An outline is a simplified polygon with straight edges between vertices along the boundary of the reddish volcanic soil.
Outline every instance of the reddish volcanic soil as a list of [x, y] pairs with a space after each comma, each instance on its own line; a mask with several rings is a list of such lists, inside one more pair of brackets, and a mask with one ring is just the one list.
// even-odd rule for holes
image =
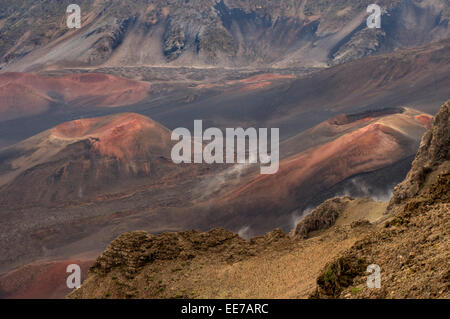
[[118, 77], [112, 75], [88, 73], [67, 75], [56, 77], [41, 76], [27, 73], [5, 73], [0, 75], [0, 116], [0, 120], [5, 120], [42, 113], [49, 109], [52, 103], [63, 103], [68, 104], [73, 107], [85, 107], [89, 106], [102, 107], [113, 107], [130, 105], [138, 102], [147, 97], [150, 89], [150, 84]]
[[416, 116], [415, 119], [421, 122], [427, 129], [431, 128], [433, 120], [433, 117], [430, 115], [426, 114], [423, 114]]
[[[222, 195], [217, 201], [218, 210], [233, 210], [233, 216], [237, 221], [230, 227], [237, 227], [252, 217], [254, 225], [262, 225], [268, 229], [271, 228], [264, 224], [264, 219], [269, 220], [279, 218], [278, 223], [286, 222], [280, 215], [292, 212], [303, 205], [309, 205], [309, 201], [315, 196], [354, 176], [378, 170], [393, 165], [411, 156], [416, 152], [419, 142], [417, 138], [421, 136], [425, 130], [425, 124], [420, 119], [428, 118], [428, 115], [406, 109], [405, 114], [394, 114], [375, 119], [365, 115], [356, 118], [348, 118], [340, 117], [320, 124], [302, 137], [319, 138], [313, 133], [336, 134], [334, 138], [314, 146], [281, 160], [279, 170], [275, 175], [261, 175], [257, 173], [245, 184]], [[346, 127], [350, 129], [356, 123], [363, 127], [355, 127], [350, 131], [338, 129], [327, 128], [327, 126]], [[320, 134], [320, 139], [325, 140], [324, 136]], [[384, 185], [386, 190], [390, 185]], [[355, 123], [349, 122], [353, 119]]]
[[237, 81], [243, 83], [252, 83], [266, 81], [282, 79], [290, 79], [295, 77], [291, 75], [285, 75], [270, 73], [265, 73], [267, 74], [262, 74], [253, 76], [242, 80]]
[[198, 89], [207, 89], [216, 87], [231, 86], [237, 86], [242, 91], [248, 91], [255, 90], [269, 86], [273, 83], [273, 81], [285, 79], [292, 79], [296, 77], [289, 75], [285, 75], [273, 73], [267, 73], [265, 74], [261, 74], [249, 77], [244, 79], [228, 81], [224, 83], [219, 83], [201, 84], [195, 87]]
[[[84, 200], [108, 193], [159, 181], [163, 178], [179, 173], [180, 167], [169, 160], [172, 144], [170, 131], [147, 117], [133, 113], [121, 113], [95, 118], [75, 120], [61, 124], [47, 131], [43, 132], [12, 147], [11, 152], [16, 155], [5, 161], [5, 166], [15, 162], [15, 171], [7, 171], [6, 176], [2, 176], [3, 180], [1, 199], [8, 202], [9, 207], [26, 204], [46, 203], [52, 205], [57, 201]], [[25, 193], [24, 185], [28, 185]]]
[[94, 259], [90, 260], [70, 260], [47, 262], [43, 262], [27, 265], [0, 277], [0, 298], [17, 299], [57, 299], [62, 298], [73, 290], [67, 288], [66, 282], [67, 278], [70, 274], [66, 272], [67, 266], [71, 264], [76, 264], [80, 266], [82, 271], [81, 278], [82, 282], [87, 276], [87, 272], [89, 268], [93, 263]]
[[242, 87], [242, 91], [250, 91], [259, 89], [263, 88], [272, 84], [272, 82], [268, 81], [261, 81], [263, 82], [254, 83], [246, 85], [243, 89]]
[[150, 147], [145, 148], [145, 152], [152, 152], [153, 147], [167, 148], [169, 144], [169, 130], [158, 124], [147, 117], [133, 113], [122, 114], [105, 117], [75, 120], [61, 124], [52, 129], [52, 136], [62, 139], [80, 139], [93, 138], [98, 139], [93, 143], [94, 149], [98, 150], [100, 154], [105, 155], [112, 156], [118, 159], [128, 158], [131, 159], [140, 154], [135, 154], [143, 148], [141, 144], [137, 144], [143, 133], [152, 132], [146, 136], [147, 140], [142, 142]]
[[[345, 135], [331, 142], [312, 149], [282, 161], [278, 173], [274, 175], [261, 175], [249, 184], [229, 195], [233, 197], [246, 196], [253, 196], [262, 192], [267, 195], [267, 189], [271, 189], [273, 185], [277, 185], [270, 196], [283, 197], [292, 189], [306, 183], [309, 179], [320, 176], [320, 181], [325, 185], [332, 185], [350, 176], [391, 164], [400, 159], [402, 155], [402, 149], [394, 136], [395, 132], [390, 128], [380, 124], [372, 124], [356, 131]], [[391, 154], [387, 158], [386, 154]]]

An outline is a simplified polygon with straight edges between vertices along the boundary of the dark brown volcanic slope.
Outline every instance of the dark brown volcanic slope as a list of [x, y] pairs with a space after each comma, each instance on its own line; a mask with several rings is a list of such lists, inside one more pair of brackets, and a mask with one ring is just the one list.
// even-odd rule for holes
[[[0, 71], [36, 73], [0, 73], [0, 145], [10, 145], [0, 151], [0, 273], [46, 257], [50, 262], [39, 268], [43, 277], [33, 277], [28, 286], [16, 281], [17, 274], [30, 274], [29, 269], [18, 269], [1, 293], [21, 296], [24, 289], [49, 291], [50, 287], [59, 287], [47, 271], [55, 260], [60, 275], [61, 260], [72, 260], [75, 254], [101, 250], [117, 235], [129, 230], [144, 229], [153, 233], [220, 226], [247, 234], [259, 234], [279, 226], [286, 229], [307, 208], [336, 193], [352, 193], [348, 186], [360, 187], [366, 196], [375, 187], [385, 190], [405, 174], [425, 127], [430, 125], [431, 116], [442, 102], [449, 98], [450, 77], [449, 0], [382, 0], [378, 3], [386, 8], [381, 30], [368, 30], [365, 24], [369, 0], [312, 1], [208, 0], [189, 1], [179, 0], [96, 1], [81, 0], [83, 27], [79, 30], [67, 30], [64, 17], [67, 1], [50, 0], [38, 3], [28, 0], [0, 4]], [[257, 166], [174, 165], [170, 159], [170, 130], [180, 126], [190, 128], [194, 119], [202, 119], [213, 127], [280, 127], [282, 137], [282, 162], [278, 175], [262, 177], [256, 174]], [[311, 71], [331, 65], [336, 66], [319, 72]]]
[[148, 96], [150, 89], [150, 84], [117, 77], [118, 76], [103, 74], [74, 74], [57, 77], [48, 77], [25, 73], [4, 73], [0, 75], [0, 121], [3, 121], [25, 116], [35, 115], [47, 111], [53, 106], [60, 104], [76, 108], [92, 106], [99, 107], [111, 107], [124, 106], [136, 103], [142, 100]]

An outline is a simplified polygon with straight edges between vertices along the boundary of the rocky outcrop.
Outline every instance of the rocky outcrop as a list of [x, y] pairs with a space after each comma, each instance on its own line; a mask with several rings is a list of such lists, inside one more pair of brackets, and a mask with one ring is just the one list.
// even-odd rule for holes
[[[427, 131], [422, 140], [419, 150], [410, 170], [405, 180], [396, 187], [389, 208], [391, 209], [395, 206], [421, 194], [429, 189], [429, 183], [431, 178], [437, 174], [443, 173], [448, 168], [448, 164], [450, 157], [450, 100], [440, 108], [441, 109], [435, 118], [434, 123], [431, 129]], [[442, 183], [437, 183], [441, 186], [444, 181], [445, 175], [441, 175]], [[448, 195], [444, 199], [448, 199]]]
[[337, 197], [328, 200], [319, 206], [315, 209], [309, 214], [300, 221], [295, 228], [292, 234], [293, 237], [299, 239], [305, 239], [309, 237], [312, 233], [327, 229], [334, 225], [337, 219], [350, 201], [354, 200], [350, 197]]
[[196, 254], [203, 252], [223, 252], [227, 250], [232, 253], [236, 245], [243, 244], [245, 241], [236, 234], [220, 229], [215, 229], [206, 233], [201, 233], [196, 231], [176, 233], [166, 233], [156, 236], [143, 231], [136, 231], [124, 234], [114, 240], [101, 256], [97, 260], [91, 268], [91, 272], [101, 274], [105, 274], [117, 267], [124, 267], [129, 274], [136, 273], [143, 265], [157, 261], [178, 259], [187, 260], [194, 258]]
[[[113, 241], [98, 258], [89, 270], [89, 276], [81, 288], [70, 294], [68, 298], [84, 298], [95, 295], [102, 294], [103, 289], [107, 290], [106, 297], [120, 298], [124, 297], [129, 298], [141, 297], [150, 298], [181, 298], [188, 297], [185, 289], [198, 274], [206, 271], [210, 276], [216, 276], [215, 271], [220, 268], [229, 266], [269, 252], [277, 252], [292, 248], [293, 243], [289, 237], [279, 229], [273, 231], [263, 236], [249, 240], [245, 240], [236, 234], [220, 228], [215, 228], [208, 232], [190, 231], [152, 235], [144, 231], [135, 231], [123, 234]], [[180, 286], [185, 288], [177, 295], [175, 289]], [[212, 277], [202, 279], [211, 280]]]
[[243, 239], [236, 234], [220, 228], [216, 228], [208, 232], [190, 231], [175, 233], [165, 233], [158, 235], [152, 235], [144, 231], [136, 231], [124, 234], [115, 239], [93, 265], [90, 270], [93, 273], [105, 275], [110, 272], [115, 268], [122, 268], [131, 276], [140, 270], [143, 266], [158, 261], [168, 261], [177, 259], [181, 261], [188, 261], [200, 255], [207, 255], [214, 256], [224, 261], [235, 261], [255, 254], [255, 252], [262, 249], [266, 246], [275, 242], [284, 241], [289, 241], [289, 237], [280, 230], [276, 230], [267, 234], [263, 237], [255, 238], [249, 241]]

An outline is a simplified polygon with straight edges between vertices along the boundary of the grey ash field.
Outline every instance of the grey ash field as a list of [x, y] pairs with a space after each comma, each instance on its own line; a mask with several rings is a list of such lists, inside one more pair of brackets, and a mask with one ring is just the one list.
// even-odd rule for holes
[[[76, 263], [82, 267], [84, 284], [70, 298], [309, 298], [448, 298], [448, 196], [450, 51], [449, 0], [350, 1], [306, 0], [257, 1], [253, 0], [139, 0], [135, 1], [81, 0], [81, 29], [67, 29], [66, 8], [72, 1], [0, 1], [0, 275], [0, 298], [62, 298], [72, 292], [66, 286], [66, 265]], [[173, 164], [171, 132], [178, 127], [193, 128], [194, 120], [201, 119], [206, 127], [280, 128], [280, 169], [275, 175], [259, 175], [259, 165]], [[369, 263], [380, 264], [386, 282], [380, 290], [367, 290], [364, 271]], [[367, 29], [367, 6], [374, 2], [382, 6], [381, 29]]]

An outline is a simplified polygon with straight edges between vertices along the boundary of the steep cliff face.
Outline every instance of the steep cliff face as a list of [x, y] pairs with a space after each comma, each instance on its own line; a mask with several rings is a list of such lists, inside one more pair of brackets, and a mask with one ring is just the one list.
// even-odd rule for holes
[[436, 116], [432, 128], [426, 132], [423, 138], [418, 152], [412, 165], [412, 167], [405, 180], [396, 187], [394, 191], [394, 195], [390, 203], [390, 208], [394, 209], [396, 205], [404, 203], [415, 197], [424, 196], [433, 196], [437, 199], [444, 201], [449, 201], [449, 188], [442, 189], [442, 193], [436, 193], [437, 189], [431, 189], [438, 178], [438, 185], [444, 187], [449, 185], [443, 184], [446, 179], [448, 183], [448, 172], [450, 168], [450, 102], [447, 102]]
[[0, 5], [0, 65], [10, 70], [23, 71], [43, 68], [49, 63], [63, 66], [110, 65], [185, 65], [206, 66], [216, 65], [239, 66], [322, 66], [350, 61], [366, 56], [412, 46], [416, 46], [448, 38], [449, 4], [447, 0], [405, 1], [377, 1], [384, 8], [382, 29], [366, 29], [367, 6], [373, 2], [369, 0], [312, 1], [304, 0], [259, 1], [209, 0], [186, 1], [182, 0], [142, 0], [130, 2], [84, 0], [79, 3], [82, 10], [82, 28], [78, 30], [68, 30], [65, 24], [65, 10], [70, 1], [48, 1], [34, 5], [32, 1], [20, 0], [11, 5]]
[[[410, 172], [404, 181], [396, 187], [387, 212], [387, 221], [382, 224], [382, 228], [357, 242], [348, 250], [326, 266], [317, 280], [318, 287], [312, 297], [327, 298], [450, 298], [450, 274], [448, 266], [450, 241], [449, 233], [450, 225], [450, 121], [449, 102], [446, 102], [436, 116], [433, 125], [424, 136]], [[366, 284], [367, 276], [366, 267], [371, 264], [377, 264], [381, 270], [381, 288], [369, 289]]]
[[314, 210], [300, 221], [296, 226], [292, 234], [295, 238], [304, 239], [309, 237], [316, 232], [329, 228], [334, 225], [340, 214], [344, 211], [346, 206], [355, 199], [349, 197], [339, 197], [328, 200]]

